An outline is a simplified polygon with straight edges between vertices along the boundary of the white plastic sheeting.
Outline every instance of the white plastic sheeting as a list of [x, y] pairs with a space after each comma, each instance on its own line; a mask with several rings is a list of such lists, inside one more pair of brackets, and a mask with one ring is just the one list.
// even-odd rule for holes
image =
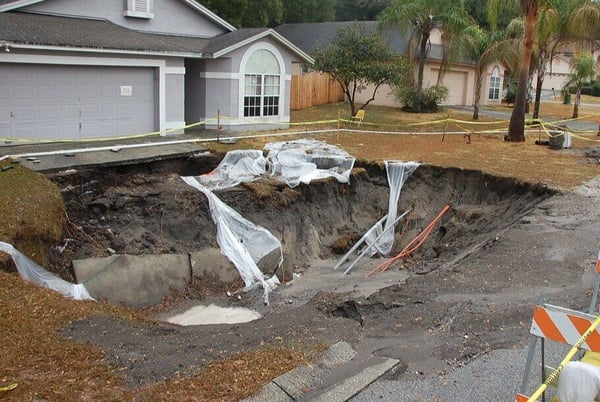
[[258, 286], [262, 286], [264, 290], [264, 300], [268, 305], [268, 294], [280, 283], [276, 275], [268, 279], [257, 266], [257, 262], [261, 260], [266, 255], [279, 248], [281, 255], [279, 266], [283, 261], [281, 243], [266, 229], [256, 225], [244, 218], [237, 212], [223, 202], [207, 188], [202, 185], [193, 177], [181, 177], [186, 183], [205, 194], [209, 201], [209, 205], [213, 221], [217, 227], [217, 240], [222, 252], [235, 266], [246, 285], [243, 291], [248, 291]]
[[245, 283], [247, 291], [257, 286], [263, 286], [265, 293], [265, 303], [268, 303], [268, 293], [279, 283], [276, 275], [268, 280], [257, 266], [257, 262], [266, 255], [279, 247], [281, 253], [280, 266], [283, 260], [281, 243], [267, 230], [254, 224], [226, 205], [214, 195], [211, 191], [232, 187], [243, 182], [250, 182], [267, 176], [284, 181], [289, 187], [295, 187], [302, 183], [309, 184], [312, 180], [330, 177], [335, 177], [339, 182], [348, 183], [355, 160], [351, 155], [337, 147], [318, 140], [300, 139], [300, 140], [270, 143], [265, 146], [265, 152], [254, 150], [238, 150], [228, 152], [218, 167], [208, 174], [196, 177], [181, 177], [186, 183], [204, 193], [209, 200], [212, 218], [217, 227], [217, 240], [222, 252], [235, 266]]
[[264, 176], [269, 175], [273, 178], [284, 181], [289, 187], [297, 187], [300, 183], [309, 184], [312, 180], [330, 177], [335, 177], [340, 183], [348, 183], [355, 160], [351, 155], [337, 147], [321, 141], [305, 139], [301, 140], [270, 143], [265, 146], [266, 159], [263, 155], [263, 151], [253, 150], [237, 150], [228, 152], [218, 167], [209, 173], [198, 177], [198, 182], [210, 190], [216, 190], [232, 187], [243, 182], [250, 182]]
[[291, 187], [296, 187], [301, 183], [308, 184], [313, 180], [334, 177], [341, 183], [348, 183], [356, 159], [340, 148], [321, 141], [304, 139], [294, 141], [270, 143], [264, 147], [268, 152], [267, 156], [268, 168], [271, 176], [281, 178]]
[[600, 400], [600, 368], [596, 366], [582, 362], [576, 361], [570, 361], [565, 366], [561, 372], [558, 381], [558, 387], [557, 394], [560, 402], [591, 402], [595, 400]]
[[267, 173], [266, 166], [266, 161], [261, 150], [234, 150], [227, 153], [219, 165], [212, 172], [198, 177], [199, 182], [204, 186], [213, 191], [220, 189], [229, 188], [243, 182], [250, 182]]
[[385, 161], [385, 163], [390, 190], [390, 194], [388, 204], [388, 211], [387, 218], [384, 225], [381, 220], [374, 225], [367, 233], [365, 240], [368, 245], [370, 255], [374, 255], [377, 252], [384, 256], [388, 255], [391, 251], [394, 243], [395, 235], [394, 227], [398, 214], [398, 202], [402, 188], [408, 178], [415, 171], [420, 164], [416, 162]]
[[75, 284], [68, 282], [49, 272], [30, 259], [15, 248], [10, 244], [4, 242], [0, 242], [0, 251], [10, 255], [14, 262], [20, 275], [22, 278], [40, 286], [54, 290], [65, 296], [78, 300], [94, 300], [89, 293], [83, 284]]

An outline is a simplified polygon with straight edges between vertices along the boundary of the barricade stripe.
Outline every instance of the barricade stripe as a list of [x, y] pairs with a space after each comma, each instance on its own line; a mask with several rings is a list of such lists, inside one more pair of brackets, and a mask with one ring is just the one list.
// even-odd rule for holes
[[532, 328], [531, 333], [534, 333], [534, 323], [536, 323], [539, 330], [544, 337], [563, 343], [568, 343], [559, 329], [555, 324], [552, 318], [549, 314], [544, 308], [540, 306], [536, 306], [534, 310], [534, 314], [532, 322]]
[[[557, 326], [561, 332], [567, 344], [573, 345], [581, 336], [585, 331], [591, 322], [589, 320], [587, 326], [581, 330], [577, 327], [571, 319], [572, 317], [579, 318], [575, 315], [565, 314], [567, 313], [549, 310], [548, 312]], [[588, 345], [584, 343], [583, 346], [584, 348], [588, 349]]]
[[[591, 321], [584, 318], [568, 315], [568, 317], [573, 324], [581, 335], [590, 327]], [[600, 334], [596, 331], [591, 332], [585, 342], [587, 345], [589, 350], [596, 352], [600, 352]]]
[[596, 272], [599, 273], [600, 273], [600, 251], [599, 253], [596, 265]]
[[517, 394], [516, 397], [516, 402], [527, 402], [529, 398], [528, 397], [521, 394]]

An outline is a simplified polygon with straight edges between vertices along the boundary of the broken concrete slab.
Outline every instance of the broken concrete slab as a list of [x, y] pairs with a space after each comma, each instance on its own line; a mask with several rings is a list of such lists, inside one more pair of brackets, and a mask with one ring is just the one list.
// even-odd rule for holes
[[352, 360], [356, 356], [356, 352], [347, 342], [338, 342], [330, 347], [319, 360], [310, 366], [301, 366], [276, 378], [264, 388], [259, 394], [252, 398], [247, 399], [248, 402], [284, 402], [300, 398], [306, 391], [320, 384], [322, 378], [339, 366]]
[[274, 379], [273, 382], [277, 385], [293, 398], [298, 399], [305, 393], [307, 389], [311, 389], [321, 382], [322, 378], [337, 367], [352, 360], [357, 354], [347, 342], [338, 342], [329, 348], [322, 357], [313, 366], [302, 366], [297, 368]]
[[84, 284], [90, 293], [96, 300], [108, 302], [112, 304], [139, 307], [154, 305], [160, 303], [169, 293], [182, 291], [191, 278], [191, 271], [190, 261], [187, 255], [164, 254], [160, 255], [115, 255], [104, 258], [94, 258], [72, 261], [77, 281]]
[[205, 248], [205, 249], [191, 253], [190, 258], [192, 273], [192, 277], [213, 277], [225, 283], [231, 283], [240, 278], [240, 274], [235, 267], [226, 256], [221, 253], [220, 249], [216, 248]]
[[349, 400], [388, 371], [395, 367], [399, 362], [399, 360], [381, 357], [381, 362], [367, 367], [357, 374], [342, 381], [326, 391], [317, 396], [309, 398], [310, 400], [320, 402], [336, 402]]

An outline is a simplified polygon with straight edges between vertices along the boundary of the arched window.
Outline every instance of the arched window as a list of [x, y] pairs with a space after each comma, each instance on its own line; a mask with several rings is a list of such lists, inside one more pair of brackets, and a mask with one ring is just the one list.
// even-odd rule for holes
[[254, 52], [249, 58], [245, 68], [244, 89], [244, 117], [276, 116], [279, 115], [281, 70], [277, 58], [269, 50], [261, 49]]
[[490, 79], [489, 89], [489, 93], [488, 97], [489, 99], [498, 100], [500, 95], [500, 71], [498, 67], [496, 66], [493, 70]]

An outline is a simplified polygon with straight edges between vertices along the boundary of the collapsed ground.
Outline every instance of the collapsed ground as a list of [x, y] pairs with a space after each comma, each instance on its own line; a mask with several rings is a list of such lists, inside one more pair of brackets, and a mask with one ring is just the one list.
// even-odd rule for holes
[[[523, 219], [540, 203], [555, 192], [544, 187], [486, 175], [476, 171], [421, 165], [408, 180], [401, 193], [399, 211], [411, 211], [397, 233], [396, 253], [437, 215], [446, 204], [452, 206], [425, 244], [410, 258], [393, 266], [410, 276], [365, 297], [351, 292], [335, 293], [336, 283], [322, 283], [322, 288], [290, 293], [284, 285], [272, 294], [270, 307], [263, 306], [260, 290], [243, 296], [241, 300], [226, 297], [225, 291], [242, 283], [220, 283], [195, 277], [184, 297], [175, 294], [166, 307], [189, 306], [190, 298], [225, 305], [245, 305], [266, 314], [263, 319], [244, 325], [187, 327], [135, 325], [101, 317], [75, 323], [64, 332], [71, 338], [80, 341], [93, 340], [106, 351], [110, 362], [123, 368], [123, 375], [136, 386], [170, 378], [176, 373], [192, 373], [213, 359], [222, 358], [240, 350], [289, 341], [330, 343], [344, 339], [362, 350], [400, 359], [404, 367], [425, 373], [435, 373], [491, 349], [511, 347], [526, 337], [529, 309], [511, 299], [489, 302], [487, 308], [472, 300], [504, 288], [507, 278], [516, 275], [514, 266], [491, 263], [466, 269], [463, 262], [473, 254], [478, 258], [496, 247], [498, 239], [510, 226], [527, 224]], [[187, 185], [178, 176], [203, 174], [215, 167], [219, 159], [204, 156], [162, 166], [156, 165], [79, 172], [53, 177], [63, 191], [72, 227], [74, 240], [54, 269], [67, 273], [70, 259], [106, 255], [109, 248], [121, 254], [185, 253], [217, 245], [206, 197]], [[219, 197], [250, 220], [265, 227], [282, 240], [286, 272], [308, 273], [312, 270], [328, 270], [370, 226], [387, 212], [389, 190], [383, 165], [359, 162], [352, 173], [350, 185], [337, 183], [333, 178], [291, 188], [269, 179], [218, 192]], [[352, 274], [357, 284], [369, 281], [359, 267]], [[525, 283], [539, 276], [537, 272], [523, 272]], [[302, 287], [301, 278], [288, 288]], [[418, 350], [427, 344], [428, 351]], [[373, 264], [367, 259], [362, 266]]]
[[[399, 358], [403, 364], [389, 376], [400, 378], [448, 370], [489, 349], [521, 345], [526, 341], [532, 308], [542, 293], [556, 304], [583, 310], [588, 304], [599, 234], [598, 185], [588, 194], [558, 193], [511, 179], [493, 177], [474, 171], [423, 165], [406, 184], [401, 197], [400, 210], [413, 209], [399, 248], [448, 203], [453, 205], [425, 246], [409, 261], [393, 266], [399, 279], [366, 298], [346, 289], [340, 295], [337, 282], [325, 282], [321, 291], [302, 288], [301, 281], [274, 291], [269, 308], [262, 305], [261, 291], [244, 295], [240, 302], [223, 295], [230, 285], [203, 280], [193, 281], [184, 295], [174, 295], [159, 307], [145, 311], [150, 318], [189, 304], [191, 300], [250, 306], [269, 314], [252, 324], [185, 328], [110, 318], [90, 312], [87, 320], [77, 320], [60, 332], [71, 340], [98, 345], [117, 377], [135, 387], [165, 379], [172, 380], [154, 400], [164, 399], [177, 390], [182, 395], [202, 395], [194, 382], [185, 386], [178, 376], [196, 373], [214, 360], [259, 347], [346, 340], [365, 355], [371, 353]], [[76, 240], [60, 255], [50, 243], [52, 270], [71, 280], [70, 259], [106, 255], [109, 247], [120, 253], [188, 252], [190, 248], [215, 247], [214, 229], [204, 197], [183, 183], [177, 174], [197, 174], [209, 171], [219, 162], [217, 157], [162, 166], [154, 165], [85, 172], [53, 178], [63, 190], [70, 222], [66, 235]], [[222, 199], [239, 210], [246, 209], [248, 218], [266, 227], [285, 242], [286, 264], [307, 278], [313, 272], [330, 272], [341, 251], [386, 212], [388, 189], [382, 165], [359, 163], [348, 187], [329, 180], [291, 190], [282, 185], [264, 181], [218, 193]], [[508, 152], [500, 150], [487, 139], [454, 148], [447, 142], [391, 146], [381, 138], [356, 137], [345, 148], [370, 150], [379, 155], [420, 150], [433, 157], [451, 156], [474, 162], [483, 161], [487, 170], [518, 169], [555, 180], [580, 172], [597, 170], [597, 148], [576, 150], [594, 156], [574, 163], [561, 151], [557, 159], [533, 147], [500, 143]], [[66, 368], [41, 381], [38, 396], [54, 399], [65, 395], [59, 391], [66, 389], [74, 396], [96, 395], [106, 399], [122, 399], [116, 382], [87, 376], [74, 383], [59, 380], [77, 377]], [[16, 378], [22, 385], [11, 394], [18, 399], [29, 399], [38, 374], [4, 368], [3, 384]], [[38, 317], [47, 307], [36, 304], [40, 291], [21, 297], [24, 313]], [[62, 360], [78, 349], [70, 343], [57, 349]], [[8, 341], [8, 349], [29, 336], [25, 329]], [[358, 288], [366, 283], [359, 266], [352, 274]], [[9, 301], [10, 291], [3, 300], [11, 314], [18, 310]], [[36, 344], [26, 356], [38, 356]], [[546, 159], [549, 165], [540, 165], [534, 158]], [[263, 369], [263, 363], [254, 366], [253, 374]], [[232, 399], [226, 391], [220, 399]], [[44, 361], [36, 357], [36, 367]], [[403, 141], [422, 141], [411, 137]], [[363, 261], [372, 267], [374, 260]], [[15, 316], [7, 322], [19, 322]], [[94, 360], [88, 352], [84, 358]]]

